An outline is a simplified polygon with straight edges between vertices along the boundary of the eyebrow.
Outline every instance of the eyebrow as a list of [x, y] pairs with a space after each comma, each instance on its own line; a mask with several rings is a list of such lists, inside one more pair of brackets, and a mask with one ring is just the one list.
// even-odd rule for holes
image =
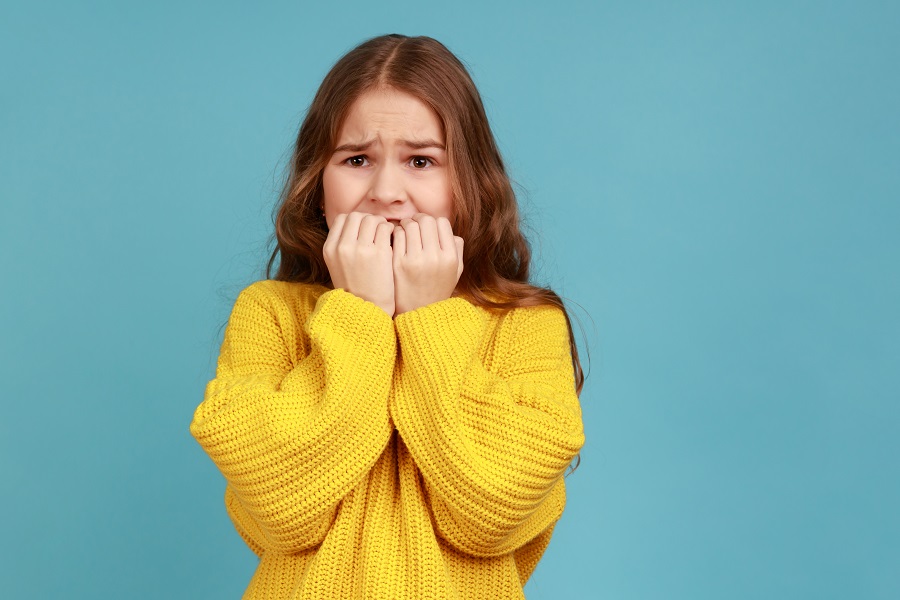
[[[399, 144], [408, 148], [414, 149], [435, 148], [445, 151], [445, 146], [437, 141], [429, 139], [423, 140], [399, 140]], [[340, 145], [334, 149], [334, 153], [346, 151], [358, 152], [366, 150], [374, 144], [375, 140], [371, 140], [361, 143], [351, 143]]]

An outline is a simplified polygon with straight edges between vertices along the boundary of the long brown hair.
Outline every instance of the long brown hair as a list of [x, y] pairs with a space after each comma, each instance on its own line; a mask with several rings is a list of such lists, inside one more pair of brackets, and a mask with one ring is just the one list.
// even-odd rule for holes
[[577, 393], [581, 392], [584, 379], [569, 315], [560, 297], [552, 290], [529, 284], [530, 248], [520, 229], [517, 201], [485, 113], [479, 92], [462, 62], [441, 43], [427, 36], [411, 37], [393, 34], [368, 39], [341, 58], [325, 77], [312, 102], [298, 134], [286, 182], [274, 216], [276, 246], [268, 262], [266, 276], [271, 278], [276, 258], [280, 259], [274, 279], [331, 285], [322, 250], [328, 230], [319, 208], [323, 199], [322, 173], [334, 150], [343, 121], [354, 101], [369, 90], [388, 87], [410, 94], [431, 107], [439, 117], [444, 128], [453, 193], [453, 232], [464, 239], [464, 268], [457, 290], [474, 304], [488, 309], [504, 311], [519, 307], [549, 305], [560, 308], [566, 317]]

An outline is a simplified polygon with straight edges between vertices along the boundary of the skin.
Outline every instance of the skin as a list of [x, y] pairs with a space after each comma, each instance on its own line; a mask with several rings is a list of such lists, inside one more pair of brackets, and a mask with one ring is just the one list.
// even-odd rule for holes
[[323, 252], [333, 285], [374, 303], [392, 317], [451, 297], [463, 270], [463, 240], [451, 231], [452, 199], [450, 173], [441, 121], [433, 110], [414, 96], [392, 89], [378, 89], [363, 95], [352, 106], [339, 134], [336, 149], [323, 173], [323, 207], [329, 229]]

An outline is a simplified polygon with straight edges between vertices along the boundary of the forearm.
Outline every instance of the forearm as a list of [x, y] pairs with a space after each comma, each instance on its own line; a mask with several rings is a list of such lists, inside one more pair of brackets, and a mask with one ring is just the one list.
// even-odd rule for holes
[[[391, 432], [387, 403], [395, 352], [395, 340], [389, 317], [377, 307], [338, 289], [322, 299], [307, 324], [312, 351], [285, 375], [247, 373], [244, 369], [225, 368], [208, 384], [205, 399], [197, 411], [190, 430], [225, 477], [232, 490], [271, 547], [289, 553], [320, 543], [338, 503], [366, 474], [384, 449]], [[252, 347], [252, 331], [238, 328], [227, 333], [223, 352], [242, 352]]]
[[[473, 554], [490, 555], [508, 552], [525, 543], [559, 518], [565, 499], [562, 474], [583, 443], [583, 432], [571, 375], [571, 361], [560, 337], [558, 317], [545, 314], [527, 324], [525, 331], [536, 328], [530, 341], [523, 337], [520, 344], [497, 342], [492, 346], [491, 369], [485, 368], [481, 351], [487, 322], [481, 311], [461, 299], [453, 299], [396, 318], [402, 361], [399, 389], [390, 407], [392, 417], [418, 465], [433, 498], [432, 507], [437, 525], [443, 536], [460, 549]], [[512, 326], [495, 333], [494, 338], [523, 336]]]

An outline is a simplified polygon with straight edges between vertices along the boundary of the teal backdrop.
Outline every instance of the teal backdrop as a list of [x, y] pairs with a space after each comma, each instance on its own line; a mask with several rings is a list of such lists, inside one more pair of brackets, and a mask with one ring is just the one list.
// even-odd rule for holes
[[224, 480], [187, 429], [213, 371], [222, 331], [238, 290], [263, 276], [273, 207], [292, 140], [320, 79], [339, 56], [369, 36], [393, 32], [436, 37], [466, 61], [479, 86], [511, 175], [517, 183], [536, 256], [535, 282], [551, 285], [570, 301], [586, 335], [580, 342], [589, 374], [582, 398], [587, 437], [580, 468], [568, 478], [569, 506], [526, 591], [528, 599], [900, 599], [900, 184], [900, 4], [893, 2], [387, 2], [15, 2], [5, 4], [0, 17], [0, 464], [0, 587], [3, 598], [239, 598], [257, 563], [231, 526], [222, 503]]

